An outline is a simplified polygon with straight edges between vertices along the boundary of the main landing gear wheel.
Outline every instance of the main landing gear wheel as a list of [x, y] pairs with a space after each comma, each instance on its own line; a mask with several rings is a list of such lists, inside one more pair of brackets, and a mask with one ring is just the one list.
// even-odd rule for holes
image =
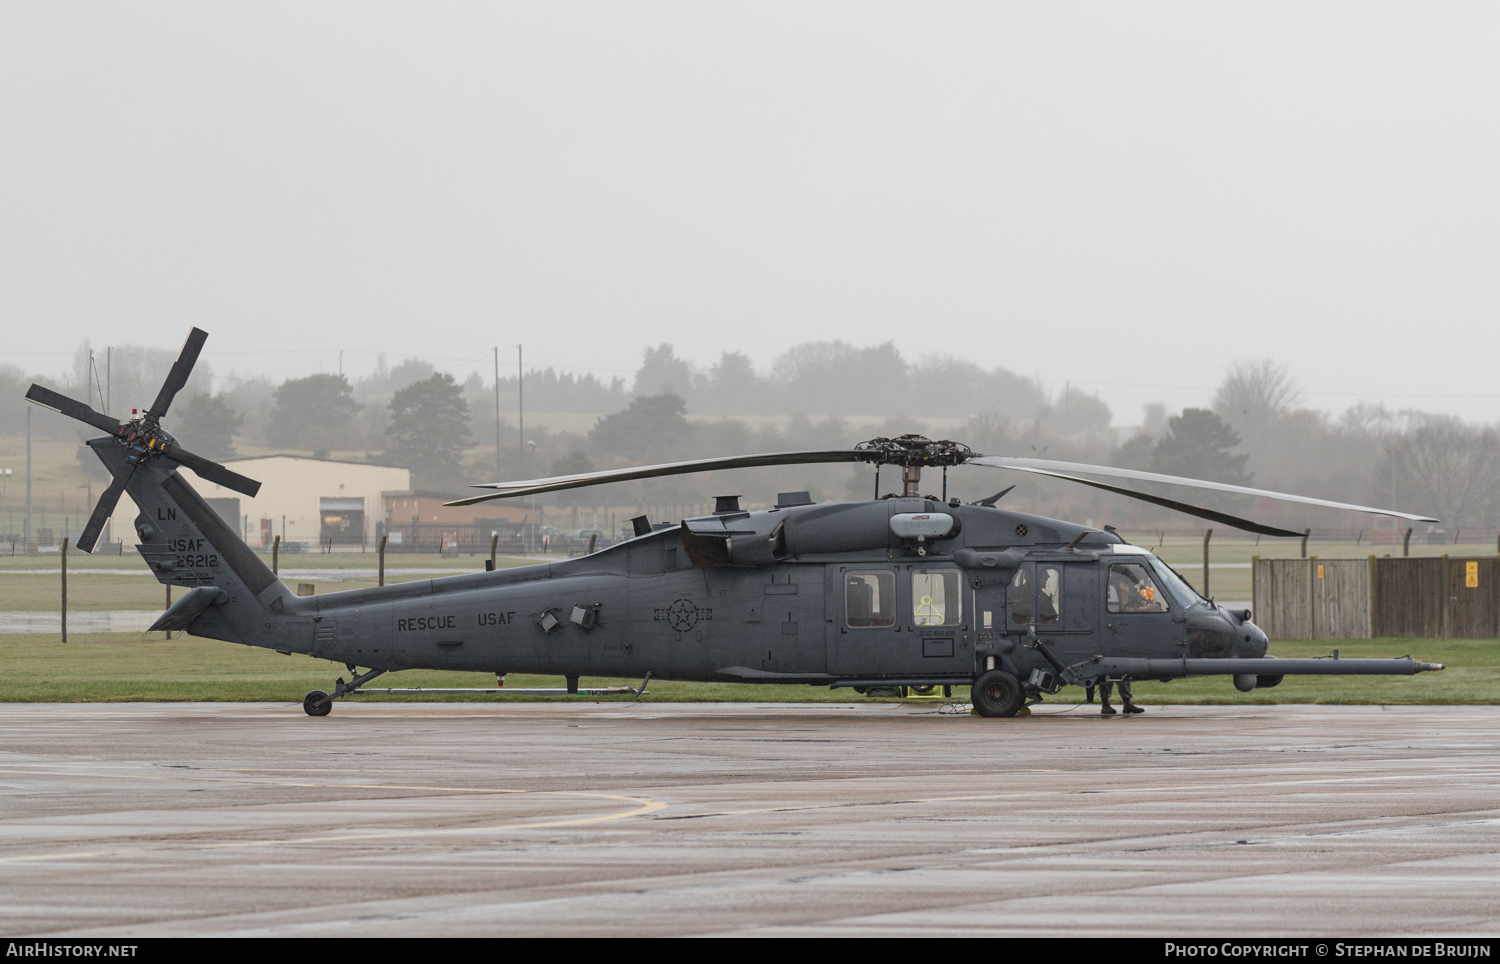
[[303, 703], [303, 708], [307, 715], [317, 717], [327, 716], [330, 712], [332, 707], [332, 701], [326, 692], [320, 691], [312, 691], [305, 696]]
[[972, 686], [971, 699], [973, 707], [983, 717], [1008, 717], [1016, 715], [1023, 705], [1025, 697], [1024, 691], [1017, 678], [1002, 670], [992, 670], [979, 677]]

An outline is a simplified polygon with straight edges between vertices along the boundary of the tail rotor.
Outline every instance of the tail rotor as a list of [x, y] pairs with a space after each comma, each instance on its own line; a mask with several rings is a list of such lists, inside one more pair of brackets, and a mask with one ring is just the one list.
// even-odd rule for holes
[[189, 468], [205, 480], [251, 497], [258, 493], [260, 483], [237, 473], [218, 463], [181, 448], [173, 437], [160, 427], [160, 421], [169, 409], [178, 392], [185, 386], [207, 338], [207, 333], [195, 327], [191, 331], [154, 402], [144, 415], [123, 423], [96, 411], [86, 404], [34, 383], [26, 394], [27, 400], [81, 421], [107, 433], [109, 437], [90, 439], [89, 446], [119, 445], [125, 453], [125, 465], [113, 473], [112, 482], [100, 497], [77, 543], [77, 548], [87, 552], [93, 551], [108, 520], [138, 467], [149, 460], [164, 457]]

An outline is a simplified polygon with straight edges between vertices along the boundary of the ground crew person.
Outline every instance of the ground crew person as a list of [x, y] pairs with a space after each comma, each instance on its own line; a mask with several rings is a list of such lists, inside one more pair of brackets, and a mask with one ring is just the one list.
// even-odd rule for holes
[[1121, 680], [1116, 685], [1107, 680], [1101, 680], [1098, 687], [1101, 705], [1101, 716], [1117, 715], [1117, 711], [1110, 704], [1111, 689], [1117, 685], [1125, 714], [1138, 714], [1143, 713], [1144, 709], [1134, 704], [1132, 698], [1131, 687], [1128, 680]]

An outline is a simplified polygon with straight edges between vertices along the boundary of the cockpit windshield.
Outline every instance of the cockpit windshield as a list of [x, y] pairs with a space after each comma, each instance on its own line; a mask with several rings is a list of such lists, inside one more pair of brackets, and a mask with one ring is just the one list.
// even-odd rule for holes
[[1185, 609], [1191, 606], [1208, 602], [1192, 588], [1184, 579], [1157, 557], [1150, 555], [1145, 556], [1153, 571], [1162, 582], [1179, 606]]

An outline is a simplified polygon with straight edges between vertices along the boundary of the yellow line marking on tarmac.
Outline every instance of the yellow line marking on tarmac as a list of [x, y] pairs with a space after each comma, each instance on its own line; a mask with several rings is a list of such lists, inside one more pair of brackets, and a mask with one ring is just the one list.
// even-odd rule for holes
[[[345, 788], [407, 790], [462, 793], [525, 794], [533, 791], [493, 788], [443, 787], [410, 785], [363, 784], [321, 783], [275, 782], [264, 785], [305, 788], [322, 788], [326, 789]], [[543, 791], [547, 792], [563, 792], [561, 791]]]
[[166, 781], [180, 780], [180, 776], [167, 774], [157, 775], [89, 772], [71, 772], [63, 770], [34, 770], [5, 767], [0, 767], [0, 774], [34, 775], [60, 777], [94, 776], [100, 778]]
[[1011, 793], [979, 794], [972, 795], [845, 802], [819, 805], [805, 805], [710, 811], [676, 814], [666, 819], [681, 819], [720, 816], [734, 816], [764, 813], [803, 812], [864, 807], [898, 806], [911, 804], [971, 800], [1013, 800], [1025, 797], [1026, 793], [1013, 792]]
[[[933, 797], [915, 798], [910, 802], [928, 803], [979, 800], [990, 800], [1015, 799], [1028, 794], [1012, 792], [1010, 793], [976, 794]], [[1040, 771], [1044, 772], [1057, 772], [1055, 771]]]
[[[158, 781], [199, 782], [231, 782], [248, 783], [252, 781], [234, 781], [214, 776], [216, 772], [238, 772], [230, 768], [184, 769], [180, 772], [164, 774], [90, 773], [0, 767], [0, 774], [59, 776], [93, 776], [104, 778]], [[406, 790], [460, 793], [522, 794], [534, 791], [497, 788], [338, 783], [311, 783], [265, 780], [253, 781], [263, 786], [335, 789], [340, 788]]]
[[[998, 801], [1010, 801], [1034, 797], [1039, 793], [1050, 793], [1055, 791], [1033, 791], [986, 794], [975, 794], [847, 802], [830, 804], [709, 811], [674, 814], [671, 819], [678, 819], [745, 815], [761, 813], [802, 812], [872, 806], [896, 806], [909, 804], [991, 800]], [[1310, 786], [1336, 784], [1369, 783], [1397, 780], [1424, 780], [1449, 779], [1451, 774], [1412, 774], [1364, 777], [1334, 778], [1245, 783], [1237, 785], [1245, 789], [1280, 786]], [[1085, 791], [1091, 794], [1146, 792], [1160, 793], [1161, 786], [1142, 786]], [[1203, 790], [1223, 790], [1222, 785], [1193, 785], [1170, 788], [1173, 792]], [[1031, 770], [1026, 772], [1065, 772], [1057, 770]]]
[[[0, 864], [122, 856], [170, 849], [174, 851], [198, 849], [202, 850], [326, 843], [341, 843], [360, 840], [386, 840], [417, 837], [471, 835], [509, 831], [581, 826], [617, 821], [656, 812], [668, 806], [666, 801], [625, 795], [577, 791], [543, 791], [532, 795], [556, 795], [627, 801], [638, 805], [632, 809], [606, 814], [530, 823], [516, 823], [479, 827], [412, 829], [397, 828], [350, 833], [261, 840], [173, 845], [166, 840], [160, 848], [135, 847], [63, 854], [41, 854], [0, 857]], [[509, 791], [524, 794], [532, 791]]]
[[[1222, 791], [1226, 785], [1231, 785], [1237, 789], [1257, 789], [1273, 787], [1286, 787], [1377, 783], [1411, 781], [1451, 780], [1454, 775], [1448, 771], [1443, 773], [1392, 774], [1358, 777], [1267, 781], [1263, 780], [1238, 780], [1206, 785], [1167, 785], [1167, 789], [1174, 793], [1197, 791]], [[1143, 792], [1160, 793], [1165, 787], [1159, 785], [1109, 788], [1083, 791], [1092, 794], [1106, 794]]]

